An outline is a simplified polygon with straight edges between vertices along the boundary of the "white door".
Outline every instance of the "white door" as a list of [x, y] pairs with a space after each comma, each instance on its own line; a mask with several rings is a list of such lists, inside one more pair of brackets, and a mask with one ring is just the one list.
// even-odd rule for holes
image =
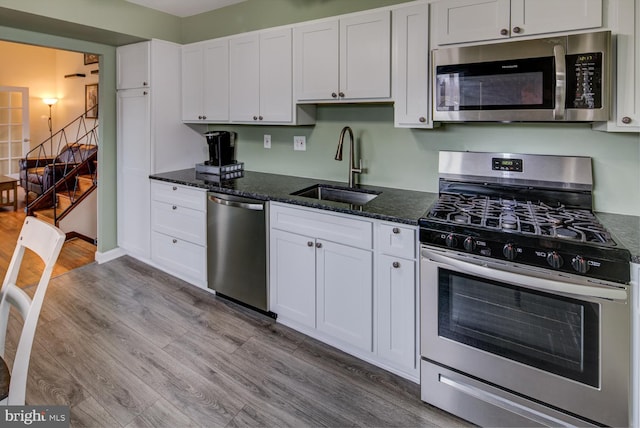
[[291, 29], [287, 29], [265, 32], [260, 35], [260, 114], [265, 122], [276, 122], [287, 123], [293, 120], [293, 104], [292, 55], [292, 42]]
[[182, 63], [181, 75], [182, 85], [182, 117], [183, 121], [194, 121], [203, 120], [204, 109], [203, 106], [203, 76], [204, 72], [203, 61], [203, 44], [196, 44], [194, 45], [187, 45], [182, 47], [181, 55]]
[[145, 259], [150, 259], [150, 182], [149, 184], [151, 142], [150, 131], [150, 88], [118, 91], [117, 119], [118, 123], [117, 148], [118, 176], [117, 190], [118, 200], [118, 245], [133, 255]]
[[326, 241], [317, 240], [316, 260], [317, 266], [317, 329], [355, 347], [371, 352], [372, 348], [373, 321], [372, 317], [373, 287], [372, 280], [373, 258], [371, 251], [364, 250]]
[[313, 329], [316, 325], [316, 299], [315, 240], [306, 236], [290, 233], [275, 229], [271, 229], [270, 244], [270, 309], [281, 317], [291, 320]]
[[391, 27], [389, 10], [350, 17], [340, 20], [340, 75], [339, 79], [340, 91], [338, 95], [343, 99], [387, 98], [391, 96]]
[[508, 38], [510, 25], [510, 0], [449, 0], [433, 3], [434, 11], [432, 23], [435, 30], [435, 45], [440, 45], [466, 42]]
[[150, 42], [142, 42], [118, 47], [116, 51], [117, 75], [117, 89], [125, 89], [147, 87], [151, 85], [150, 78]]
[[510, 29], [512, 37], [532, 35], [592, 28], [598, 28], [602, 26], [602, 0], [511, 0], [511, 25]]
[[229, 66], [231, 71], [229, 80], [230, 94], [229, 100], [230, 110], [230, 120], [233, 122], [257, 122], [259, 119], [259, 77], [260, 73], [259, 54], [259, 40], [256, 34], [246, 36], [242, 36], [231, 39], [229, 43]]
[[17, 179], [19, 175], [19, 169], [18, 165], [19, 161], [29, 150], [29, 106], [28, 102], [29, 98], [28, 88], [16, 87], [0, 87], [0, 175], [6, 175]]
[[229, 117], [229, 42], [226, 40], [215, 40], [205, 43], [203, 47], [204, 75], [201, 88], [204, 119], [208, 121], [227, 121]]
[[338, 52], [339, 47], [338, 34], [338, 20], [299, 26], [294, 29], [296, 80], [296, 99], [300, 101], [326, 100], [337, 99], [339, 88], [338, 79], [339, 75]]

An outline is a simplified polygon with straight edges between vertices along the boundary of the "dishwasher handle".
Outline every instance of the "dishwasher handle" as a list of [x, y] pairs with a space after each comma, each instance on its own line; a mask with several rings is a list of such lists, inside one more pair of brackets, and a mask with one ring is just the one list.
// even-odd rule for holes
[[222, 205], [238, 208], [247, 209], [257, 211], [264, 211], [264, 203], [255, 203], [236, 201], [226, 199], [216, 196], [209, 194], [208, 199], [212, 202]]

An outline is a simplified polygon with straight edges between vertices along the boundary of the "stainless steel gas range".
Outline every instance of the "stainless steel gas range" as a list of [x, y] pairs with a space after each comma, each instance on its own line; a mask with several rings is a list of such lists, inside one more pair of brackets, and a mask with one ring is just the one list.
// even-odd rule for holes
[[630, 424], [631, 324], [630, 253], [618, 245], [592, 212], [592, 171], [590, 158], [499, 153], [441, 152], [439, 160], [439, 199], [420, 222], [421, 260], [421, 394], [423, 400], [475, 423], [486, 426], [626, 426]]

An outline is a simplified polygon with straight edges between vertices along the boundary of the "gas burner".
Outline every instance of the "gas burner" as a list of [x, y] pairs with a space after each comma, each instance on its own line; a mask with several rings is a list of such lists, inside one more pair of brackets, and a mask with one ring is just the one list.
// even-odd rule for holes
[[566, 239], [579, 239], [581, 234], [577, 231], [569, 228], [559, 227], [561, 228], [556, 228], [554, 231], [554, 235], [559, 238]]
[[511, 229], [509, 230], [517, 229], [518, 225], [518, 218], [514, 215], [510, 214], [506, 214], [501, 217], [501, 224], [503, 229]]

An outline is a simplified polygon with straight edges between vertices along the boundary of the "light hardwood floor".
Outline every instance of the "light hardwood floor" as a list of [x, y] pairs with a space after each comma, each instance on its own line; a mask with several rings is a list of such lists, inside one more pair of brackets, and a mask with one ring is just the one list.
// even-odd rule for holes
[[[54, 278], [47, 293], [35, 339], [27, 392], [27, 404], [62, 404], [71, 406], [71, 426], [102, 427], [231, 427], [248, 426], [271, 427], [349, 427], [353, 426], [384, 427], [470, 426], [465, 422], [420, 401], [418, 385], [361, 361], [276, 323], [272, 319], [219, 298], [127, 256], [102, 264], [89, 264]], [[15, 332], [8, 343], [12, 353], [15, 345]]]
[[[16, 245], [16, 241], [25, 218], [24, 206], [25, 207], [23, 188], [18, 187], [18, 210], [14, 212], [12, 208], [0, 207], [0, 281], [3, 279]], [[57, 263], [52, 274], [54, 277], [76, 268], [93, 262], [95, 258], [96, 246], [81, 239], [75, 238], [65, 242]], [[44, 265], [38, 257], [28, 251], [25, 255], [23, 266], [18, 277], [17, 284], [21, 286], [31, 285], [37, 282]]]

